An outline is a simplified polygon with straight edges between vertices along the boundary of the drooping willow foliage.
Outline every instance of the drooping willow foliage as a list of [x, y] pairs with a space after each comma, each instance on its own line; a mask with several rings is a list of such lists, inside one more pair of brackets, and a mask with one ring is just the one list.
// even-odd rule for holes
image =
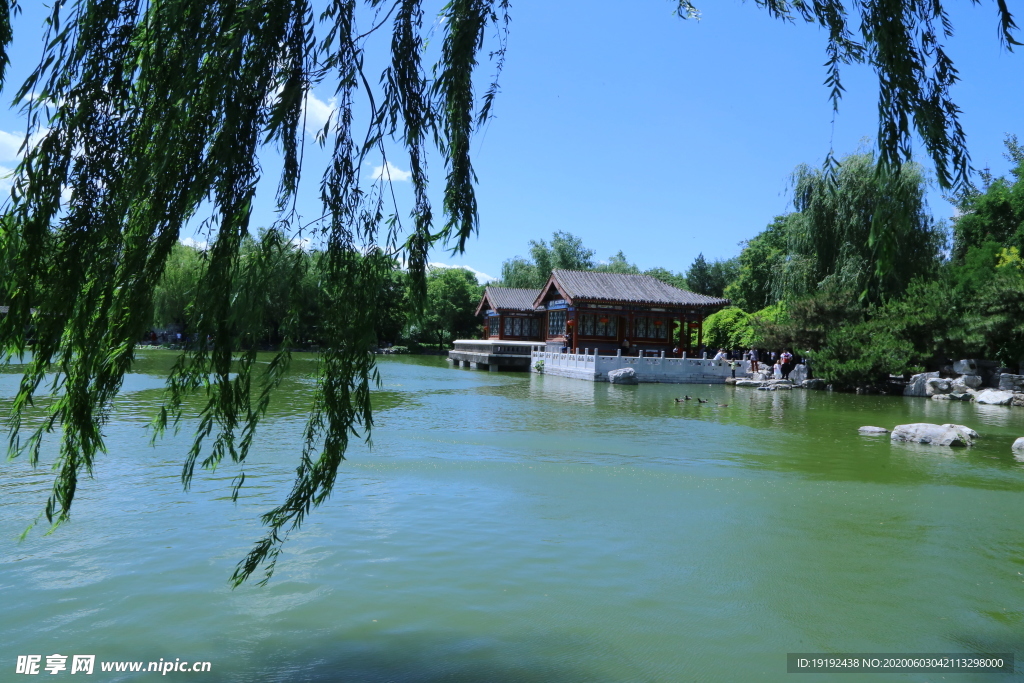
[[[930, 275], [937, 266], [943, 243], [943, 233], [928, 212], [925, 193], [927, 183], [922, 169], [916, 163], [904, 164], [899, 173], [891, 174], [877, 168], [873, 154], [854, 154], [843, 157], [832, 178], [824, 171], [801, 164], [792, 175], [795, 212], [786, 218], [787, 257], [778, 264], [773, 277], [773, 295], [776, 300], [801, 298], [820, 290], [849, 290], [862, 294], [863, 303], [879, 303], [901, 294], [915, 277]], [[900, 264], [880, 270], [872, 265], [883, 262]], [[871, 239], [879, 231], [883, 239]]]
[[[7, 355], [33, 351], [12, 408], [11, 449], [37, 463], [44, 434], [60, 431], [57, 473], [45, 516], [56, 525], [68, 519], [78, 482], [103, 451], [102, 426], [149, 319], [155, 284], [184, 225], [200, 225], [211, 238], [188, 329], [197, 342], [173, 368], [158, 431], [184, 417], [188, 401], [200, 400], [199, 429], [181, 475], [187, 487], [196, 466], [213, 467], [226, 458], [242, 465], [273, 392], [290, 364], [285, 350], [263, 371], [257, 372], [251, 339], [261, 328], [267, 279], [281, 277], [280, 254], [303, 228], [321, 245], [324, 349], [294, 486], [285, 501], [262, 517], [268, 531], [233, 573], [237, 585], [263, 566], [269, 579], [286, 535], [329, 496], [350, 438], [367, 437], [372, 423], [369, 396], [376, 377], [370, 347], [380, 284], [400, 260], [422, 296], [427, 251], [438, 242], [460, 251], [478, 224], [470, 149], [473, 131], [487, 115], [498, 86], [476, 84], [482, 54], [492, 59], [488, 77], [500, 71], [505, 52], [509, 0], [450, 0], [434, 13], [417, 0], [53, 0], [42, 57], [16, 95], [26, 114], [31, 140], [14, 178], [12, 195], [0, 220], [1, 293], [11, 309], [0, 325], [0, 344]], [[949, 90], [957, 75], [940, 44], [951, 28], [941, 3], [910, 0], [758, 1], [773, 17], [816, 23], [828, 29], [828, 84], [837, 103], [842, 93], [838, 68], [850, 62], [870, 62], [880, 77], [879, 161], [894, 173], [910, 158], [912, 133], [920, 134], [943, 186], [966, 184], [970, 164]], [[320, 179], [323, 219], [310, 226], [299, 226], [295, 209], [305, 146], [303, 104], [310, 89], [323, 83], [334, 87], [337, 110], [316, 141], [331, 153]], [[415, 199], [408, 227], [385, 211], [386, 183], [367, 183], [359, 174], [368, 153], [384, 153], [384, 140], [394, 140], [407, 157]], [[275, 199], [279, 214], [255, 253], [241, 254], [267, 150], [284, 157]], [[435, 222], [428, 194], [427, 156], [444, 169], [442, 219]], [[6, 65], [15, 1], [0, 0], [0, 66]], [[1004, 41], [1011, 46], [1014, 26], [1004, 0], [997, 0]], [[391, 54], [382, 74], [367, 74], [365, 64], [382, 51]], [[297, 297], [304, 261], [295, 258], [288, 281]], [[41, 424], [20, 428], [36, 402], [47, 417]], [[681, 1], [678, 13], [693, 17], [697, 9]], [[435, 64], [424, 63], [431, 49], [439, 54]], [[234, 494], [245, 479], [240, 466]]]

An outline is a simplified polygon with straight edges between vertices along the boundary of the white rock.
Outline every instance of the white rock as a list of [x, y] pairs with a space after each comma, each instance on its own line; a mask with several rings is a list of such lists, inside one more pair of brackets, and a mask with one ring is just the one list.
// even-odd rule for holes
[[807, 372], [806, 365], [802, 364], [798, 364], [793, 367], [789, 375], [790, 380], [797, 384], [802, 383], [807, 377]]
[[1016, 392], [1021, 392], [1024, 388], [1024, 375], [1002, 373], [998, 379], [998, 388], [1001, 390], [1006, 390]]
[[974, 430], [968, 427], [961, 425], [957, 425], [951, 424], [949, 425], [945, 425], [943, 426], [951, 427], [959, 431], [972, 439], [976, 439], [980, 438], [980, 434]]
[[964, 426], [951, 424], [937, 425], [929, 423], [912, 423], [914, 424], [900, 425], [896, 426], [892, 432], [891, 441], [901, 441], [942, 446], [960, 447], [973, 445], [973, 438], [978, 438], [977, 432]]
[[1013, 399], [1013, 392], [1009, 391], [1002, 391], [993, 389], [989, 389], [978, 393], [975, 397], [975, 401], [980, 404], [999, 405], [1009, 405]]
[[1015, 452], [1024, 452], [1024, 437], [1019, 437], [1021, 438], [1016, 439], [1012, 446], [1012, 450]]
[[889, 430], [881, 427], [873, 426], [863, 426], [858, 429], [859, 433], [863, 435], [877, 435], [890, 434]]
[[976, 389], [980, 387], [983, 381], [981, 377], [977, 375], [965, 375], [960, 378], [966, 386], [972, 389]]
[[930, 372], [913, 375], [910, 379], [904, 389], [904, 396], [914, 396], [923, 397], [927, 395], [925, 391], [925, 384], [928, 379], [940, 377], [938, 372]]
[[951, 380], [942, 378], [928, 378], [925, 383], [925, 395], [929, 396], [933, 396], [937, 394], [949, 394], [953, 389], [953, 385]]
[[970, 392], [981, 386], [982, 382], [982, 377], [975, 375], [965, 375], [952, 380], [952, 393], [957, 394], [962, 394]]
[[963, 360], [955, 361], [953, 365], [953, 371], [958, 374], [965, 375], [975, 375], [979, 374], [979, 367], [976, 360], [966, 359], [968, 360]]
[[613, 384], [634, 385], [638, 384], [638, 380], [634, 368], [623, 368], [608, 372], [608, 381]]

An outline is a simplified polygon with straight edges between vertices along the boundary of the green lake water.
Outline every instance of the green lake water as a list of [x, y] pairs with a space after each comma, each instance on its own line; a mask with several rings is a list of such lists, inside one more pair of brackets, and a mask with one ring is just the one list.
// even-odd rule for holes
[[[771, 392], [702, 385], [611, 386], [549, 376], [450, 369], [441, 358], [400, 357], [382, 360], [373, 448], [352, 447], [332, 496], [288, 542], [270, 585], [229, 589], [226, 579], [262, 531], [257, 517], [285, 496], [293, 476], [310, 396], [312, 358], [300, 354], [246, 465], [246, 485], [237, 505], [228, 500], [235, 465], [197, 474], [191, 492], [182, 492], [179, 477], [192, 423], [151, 447], [146, 426], [162, 400], [162, 376], [174, 358], [170, 352], [142, 352], [105, 430], [109, 451], [80, 485], [71, 523], [46, 537], [42, 525], [20, 544], [15, 537], [41, 512], [52, 480], [52, 447], [36, 471], [22, 461], [5, 462], [0, 480], [0, 681], [30, 679], [14, 675], [17, 654], [95, 654], [98, 660], [184, 660], [212, 662], [210, 674], [168, 673], [167, 680], [242, 681], [714, 681], [833, 680], [838, 677], [786, 673], [786, 652], [1013, 652], [1024, 659], [1024, 464], [1014, 460], [1009, 445], [1024, 432], [1024, 409], [911, 399], [800, 391]], [[960, 423], [982, 433], [977, 447], [960, 450], [898, 444], [856, 434], [860, 425], [892, 426], [910, 422]], [[1011, 674], [845, 674], [839, 681], [1010, 680]], [[19, 375], [14, 365], [0, 375], [0, 409], [8, 409]], [[154, 680], [158, 674], [97, 673], [89, 681]], [[684, 393], [712, 400], [705, 405], [672, 401]]]

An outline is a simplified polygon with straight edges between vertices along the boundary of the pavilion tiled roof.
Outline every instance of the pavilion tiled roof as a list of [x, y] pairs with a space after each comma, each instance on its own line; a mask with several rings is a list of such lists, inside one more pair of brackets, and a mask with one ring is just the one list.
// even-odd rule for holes
[[486, 287], [485, 295], [489, 300], [494, 309], [501, 310], [529, 311], [531, 312], [535, 310], [534, 302], [542, 291], [538, 289], [495, 287]]
[[642, 275], [554, 269], [552, 275], [559, 290], [572, 300], [580, 299], [613, 302], [618, 301], [655, 305], [676, 306], [723, 306], [729, 304], [729, 300], [695, 293], [672, 286], [648, 275]]

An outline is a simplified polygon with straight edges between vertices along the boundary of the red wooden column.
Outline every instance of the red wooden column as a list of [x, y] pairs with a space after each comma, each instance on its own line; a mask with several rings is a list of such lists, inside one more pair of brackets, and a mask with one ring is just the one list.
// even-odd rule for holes
[[630, 342], [630, 352], [634, 352], [636, 348], [636, 339], [634, 333], [634, 311], [631, 309], [628, 314], [627, 323], [627, 328], [624, 332], [624, 338], [629, 338]]
[[698, 318], [698, 353], [703, 344], [702, 336], [703, 316]]

